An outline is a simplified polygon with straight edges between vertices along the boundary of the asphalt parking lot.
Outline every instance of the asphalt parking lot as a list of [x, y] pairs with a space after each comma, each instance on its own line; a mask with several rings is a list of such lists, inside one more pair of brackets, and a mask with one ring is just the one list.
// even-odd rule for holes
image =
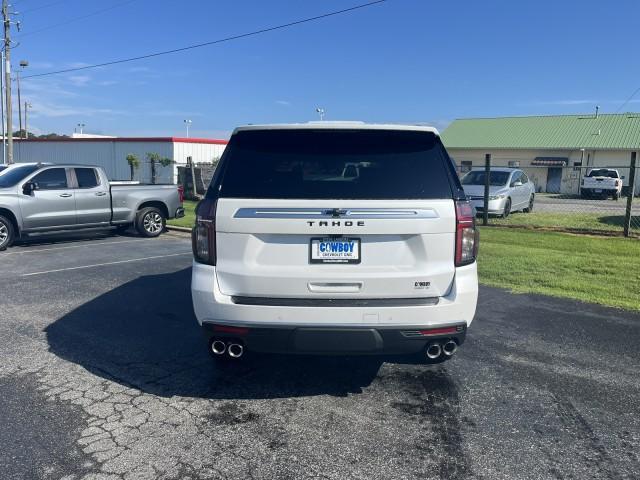
[[155, 240], [108, 235], [20, 245], [0, 254], [0, 470], [2, 478], [129, 479], [156, 478], [273, 479], [277, 478], [384, 479], [636, 479], [640, 469], [640, 315], [570, 301], [530, 295], [511, 295], [497, 289], [482, 288], [477, 316], [465, 344], [453, 360], [437, 367], [373, 358], [298, 358], [275, 356], [250, 357], [229, 369], [218, 369], [208, 357], [191, 309], [189, 286], [191, 260], [189, 238], [168, 233]]
[[[615, 215], [624, 216], [626, 211], [627, 198], [623, 197], [617, 200], [598, 198], [590, 198], [584, 199], [577, 196], [554, 194], [536, 194], [535, 203], [535, 212], [558, 213], [595, 213], [605, 215]], [[636, 198], [632, 204], [632, 215], [640, 215], [640, 198]]]

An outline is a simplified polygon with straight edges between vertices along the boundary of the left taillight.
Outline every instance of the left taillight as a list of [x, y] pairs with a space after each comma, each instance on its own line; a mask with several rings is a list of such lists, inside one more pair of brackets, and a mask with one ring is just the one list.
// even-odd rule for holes
[[179, 203], [182, 204], [184, 203], [184, 189], [183, 185], [179, 185], [177, 189], [178, 191], [179, 199]]
[[196, 220], [195, 225], [192, 230], [192, 247], [194, 258], [197, 262], [212, 265], [216, 265], [216, 244], [215, 239], [216, 235], [215, 222], [216, 201], [205, 199], [199, 203], [196, 209]]
[[475, 218], [472, 206], [469, 201], [456, 201], [456, 221], [455, 254], [455, 267], [467, 265], [473, 263], [477, 257], [479, 242], [479, 233], [475, 224]]

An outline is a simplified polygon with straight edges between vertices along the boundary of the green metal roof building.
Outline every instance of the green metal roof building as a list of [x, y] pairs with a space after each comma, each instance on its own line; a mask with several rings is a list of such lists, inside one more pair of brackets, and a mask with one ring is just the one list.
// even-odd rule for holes
[[619, 114], [596, 114], [457, 119], [442, 133], [443, 142], [463, 173], [471, 168], [483, 166], [485, 154], [490, 153], [492, 157], [492, 165], [522, 168], [533, 179], [539, 191], [559, 193], [577, 193], [581, 178], [590, 167], [618, 167], [627, 178], [632, 151], [640, 151], [640, 113], [623, 113]]

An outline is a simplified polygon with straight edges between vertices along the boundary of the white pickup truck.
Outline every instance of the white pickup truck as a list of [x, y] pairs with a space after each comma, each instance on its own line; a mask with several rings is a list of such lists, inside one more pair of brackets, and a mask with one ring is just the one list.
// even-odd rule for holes
[[601, 196], [605, 198], [611, 197], [615, 200], [619, 199], [621, 194], [624, 176], [620, 176], [618, 169], [599, 168], [593, 169], [582, 179], [580, 192], [582, 197], [585, 198], [597, 196]]

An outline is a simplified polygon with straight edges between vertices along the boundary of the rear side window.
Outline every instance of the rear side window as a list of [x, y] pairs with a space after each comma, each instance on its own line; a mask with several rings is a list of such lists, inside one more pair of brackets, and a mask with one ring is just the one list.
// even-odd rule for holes
[[333, 199], [421, 199], [452, 198], [450, 161], [438, 137], [428, 132], [365, 130], [300, 129], [296, 130], [268, 130], [242, 131], [233, 136], [225, 152], [224, 169], [220, 182], [220, 196], [236, 198]]
[[79, 188], [93, 188], [99, 186], [99, 181], [96, 170], [92, 168], [76, 168], [74, 169]]
[[64, 168], [52, 168], [43, 171], [35, 176], [31, 181], [37, 184], [37, 188], [40, 190], [51, 190], [64, 189], [68, 188], [67, 181], [66, 172]]

